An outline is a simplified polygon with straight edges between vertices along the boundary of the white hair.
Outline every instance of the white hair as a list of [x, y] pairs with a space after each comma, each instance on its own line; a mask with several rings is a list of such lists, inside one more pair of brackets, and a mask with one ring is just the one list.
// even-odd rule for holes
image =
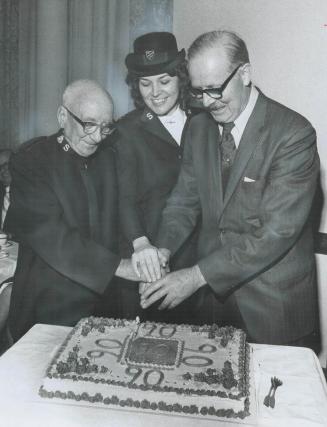
[[109, 101], [110, 104], [114, 104], [111, 97], [107, 90], [106, 90], [99, 84], [95, 81], [87, 79], [81, 79], [71, 82], [66, 88], [63, 94], [63, 105], [69, 108], [75, 105], [80, 104], [87, 100], [100, 99]]

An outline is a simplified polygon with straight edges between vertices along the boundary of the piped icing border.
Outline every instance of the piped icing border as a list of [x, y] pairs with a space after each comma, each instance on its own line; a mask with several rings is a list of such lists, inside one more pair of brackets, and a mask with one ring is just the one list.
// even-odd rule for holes
[[208, 407], [203, 405], [200, 409], [197, 405], [181, 405], [180, 403], [168, 404], [163, 401], [155, 402], [151, 402], [146, 399], [141, 401], [130, 398], [124, 399], [120, 399], [115, 395], [105, 397], [100, 393], [96, 393], [95, 395], [91, 395], [86, 392], [79, 394], [72, 391], [64, 392], [58, 391], [46, 391], [42, 385], [38, 393], [42, 397], [51, 399], [53, 398], [57, 398], [65, 400], [70, 399], [78, 402], [80, 401], [84, 401], [92, 403], [101, 403], [105, 405], [111, 405], [123, 407], [128, 407], [138, 409], [157, 411], [191, 414], [224, 418], [236, 418], [243, 419], [251, 414], [249, 413], [250, 402], [248, 396], [244, 401], [244, 409], [236, 412], [232, 409], [216, 409], [212, 406]]

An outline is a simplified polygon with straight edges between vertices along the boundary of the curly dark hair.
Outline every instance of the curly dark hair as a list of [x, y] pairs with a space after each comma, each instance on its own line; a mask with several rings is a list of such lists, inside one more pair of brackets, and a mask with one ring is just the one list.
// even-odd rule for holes
[[[178, 100], [180, 107], [184, 110], [186, 110], [189, 102], [189, 81], [190, 83], [187, 67], [187, 62], [188, 61], [184, 60], [176, 66], [173, 71], [168, 73], [172, 77], [177, 75], [179, 82], [179, 95]], [[134, 102], [136, 109], [144, 109], [145, 105], [144, 101], [139, 89], [139, 80], [142, 76], [138, 76], [131, 72], [128, 72], [126, 79], [126, 83], [130, 86], [130, 92]]]

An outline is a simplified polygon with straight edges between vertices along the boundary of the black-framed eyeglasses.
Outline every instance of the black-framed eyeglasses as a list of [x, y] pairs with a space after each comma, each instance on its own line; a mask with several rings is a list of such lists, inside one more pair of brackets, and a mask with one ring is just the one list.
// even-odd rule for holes
[[202, 99], [204, 93], [208, 95], [212, 98], [217, 100], [222, 98], [223, 94], [223, 92], [226, 88], [227, 86], [238, 70], [243, 64], [239, 64], [232, 72], [222, 84], [220, 87], [216, 88], [201, 89], [199, 88], [190, 87], [190, 95], [197, 99]]
[[101, 125], [96, 123], [87, 121], [87, 122], [82, 121], [81, 119], [71, 112], [68, 108], [64, 106], [64, 107], [74, 120], [79, 123], [82, 127], [85, 134], [93, 134], [97, 129], [101, 129], [100, 130], [101, 135], [106, 136], [114, 132], [115, 128], [115, 123], [109, 123]]

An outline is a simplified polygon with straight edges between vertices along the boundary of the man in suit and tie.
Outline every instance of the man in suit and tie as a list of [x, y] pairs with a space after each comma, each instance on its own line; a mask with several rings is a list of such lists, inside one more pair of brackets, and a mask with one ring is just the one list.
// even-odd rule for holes
[[310, 215], [317, 184], [319, 168], [315, 131], [309, 122], [299, 114], [268, 98], [251, 83], [251, 68], [246, 44], [236, 34], [226, 31], [213, 31], [199, 36], [192, 44], [188, 53], [192, 95], [203, 103], [206, 111], [193, 118], [187, 132], [181, 173], [164, 211], [156, 245], [167, 259], [176, 252], [195, 226], [198, 216], [202, 213], [202, 226], [198, 249], [198, 263], [193, 267], [170, 273], [156, 282], [141, 288], [141, 305], [145, 308], [162, 297], [160, 309], [173, 308], [193, 293], [198, 292], [195, 319], [200, 323], [230, 324], [245, 329], [251, 342], [308, 346], [319, 351], [319, 327], [316, 272]]

